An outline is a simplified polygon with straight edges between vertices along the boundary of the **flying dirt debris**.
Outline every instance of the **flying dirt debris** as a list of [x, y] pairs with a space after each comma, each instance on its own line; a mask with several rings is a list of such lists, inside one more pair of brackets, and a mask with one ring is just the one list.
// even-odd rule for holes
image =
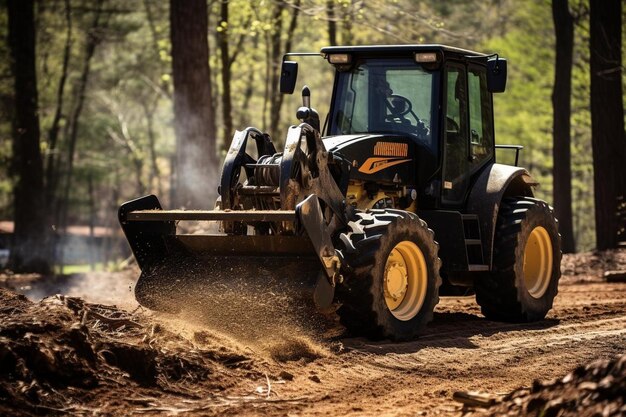
[[[137, 300], [147, 308], [176, 312], [195, 295], [216, 294], [223, 290], [228, 295], [214, 299], [225, 312], [245, 287], [249, 292], [296, 298], [286, 305], [335, 311], [349, 331], [374, 338], [409, 339], [423, 332], [441, 295], [465, 293], [472, 288], [486, 318], [514, 322], [541, 321], [552, 307], [560, 275], [560, 237], [551, 206], [533, 197], [535, 181], [523, 167], [496, 164], [492, 94], [505, 91], [507, 61], [496, 56], [440, 45], [324, 47], [320, 54], [337, 70], [329, 114], [322, 130], [318, 113], [311, 106], [309, 89], [304, 86], [297, 117], [302, 123], [289, 129], [282, 152], [278, 152], [269, 135], [252, 127], [236, 132], [223, 166], [216, 210], [163, 210], [156, 196], [146, 196], [121, 205], [118, 217], [142, 272], [135, 291]], [[218, 221], [223, 234], [188, 234], [177, 231], [177, 221]], [[299, 63], [285, 59], [302, 54], [291, 53], [284, 56], [280, 85], [282, 93], [294, 93]], [[516, 165], [520, 146], [499, 145], [515, 152]]]

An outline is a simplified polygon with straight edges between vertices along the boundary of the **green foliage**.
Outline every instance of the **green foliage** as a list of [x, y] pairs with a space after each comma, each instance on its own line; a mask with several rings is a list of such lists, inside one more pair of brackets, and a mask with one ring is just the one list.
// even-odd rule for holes
[[[146, 192], [158, 193], [167, 206], [172, 157], [176, 148], [172, 127], [172, 90], [168, 3], [148, 0], [105, 0], [100, 41], [91, 62], [85, 104], [78, 126], [78, 139], [70, 197], [70, 223], [87, 223], [91, 215], [89, 181], [95, 187], [97, 224], [115, 225], [115, 207], [122, 201]], [[509, 77], [506, 94], [495, 95], [497, 143], [525, 145], [520, 164], [529, 168], [542, 184], [538, 195], [551, 201], [552, 121], [551, 95], [554, 73], [554, 39], [550, 2], [529, 0], [428, 0], [417, 2], [410, 0], [335, 0], [333, 8], [339, 44], [442, 43], [489, 52], [497, 52], [509, 61]], [[291, 40], [291, 51], [317, 51], [329, 43], [327, 0], [254, 1], [230, 0], [228, 23], [220, 19], [220, 2], [209, 2], [209, 45], [218, 136], [222, 156], [232, 137], [222, 137], [221, 80], [218, 35], [225, 33], [229, 40], [233, 115], [234, 126], [239, 129], [252, 125], [267, 130], [271, 116], [269, 75], [280, 64], [270, 60], [272, 34], [279, 34], [282, 46], [288, 41], [286, 29], [294, 13], [298, 13], [297, 26]], [[575, 228], [580, 250], [593, 247], [592, 175], [590, 141], [588, 52], [588, 26], [583, 18], [576, 29], [575, 65], [573, 78], [572, 155]], [[37, 2], [38, 81], [42, 138], [42, 148], [47, 156], [51, 151], [48, 134], [55, 114], [67, 32], [63, 0]], [[54, 154], [62, 181], [68, 173], [68, 124], [77, 100], [77, 87], [84, 64], [86, 39], [90, 36], [95, 2], [70, 0], [72, 11], [71, 51], [62, 111], [59, 142]], [[7, 18], [4, 0], [0, 0], [0, 218], [11, 215], [11, 182], [7, 172], [11, 149], [10, 115], [12, 87], [6, 38]], [[332, 68], [321, 58], [300, 58], [300, 76], [296, 92], [306, 84], [312, 89], [312, 105], [326, 118], [333, 76]], [[279, 144], [284, 140], [289, 125], [296, 123], [295, 112], [301, 101], [299, 93], [284, 98], [278, 132], [269, 132]], [[513, 161], [509, 155], [498, 153], [498, 160]], [[279, 5], [283, 6], [279, 21], [274, 14]]]
[[[497, 52], [508, 59], [508, 80], [506, 93], [494, 95], [497, 142], [501, 143], [521, 144], [526, 148], [521, 152], [520, 165], [527, 167], [541, 184], [536, 195], [550, 202], [552, 198], [552, 109], [551, 97], [554, 74], [554, 34], [550, 2], [525, 1], [523, 6], [515, 7], [508, 23], [509, 29], [506, 34], [485, 41], [481, 49]], [[593, 179], [589, 103], [588, 40], [588, 23], [582, 18], [575, 28], [574, 65], [572, 79], [572, 187], [575, 238], [579, 250], [589, 250], [594, 247]], [[496, 157], [510, 163], [505, 156], [501, 150]]]
[[119, 262], [112, 261], [107, 263], [97, 262], [92, 265], [90, 264], [73, 264], [69, 265], [57, 266], [54, 271], [55, 274], [63, 274], [67, 275], [78, 274], [83, 274], [88, 273], [94, 271], [99, 271], [116, 272], [120, 271]]
[[550, 9], [547, 5], [534, 2], [527, 2], [526, 7], [517, 7], [509, 23], [511, 28], [505, 35], [486, 41], [482, 49], [496, 51], [508, 60], [508, 72], [507, 91], [502, 94], [494, 94], [496, 129], [496, 141], [501, 144], [520, 144], [524, 146], [520, 160], [521, 165], [527, 167], [540, 182], [539, 196], [549, 201], [552, 191], [550, 178], [552, 163], [552, 116], [551, 95], [554, 76], [553, 65], [554, 65], [553, 38]]

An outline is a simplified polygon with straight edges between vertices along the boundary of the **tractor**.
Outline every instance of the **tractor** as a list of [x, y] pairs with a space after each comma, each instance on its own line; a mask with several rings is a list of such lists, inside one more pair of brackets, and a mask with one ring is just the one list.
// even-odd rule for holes
[[[224, 162], [218, 189], [219, 197], [213, 210], [163, 210], [157, 196], [151, 195], [124, 203], [119, 210], [120, 222], [142, 272], [135, 288], [136, 299], [144, 306], [158, 310], [174, 309], [176, 296], [184, 286], [180, 277], [202, 283], [202, 291], [211, 291], [213, 281], [227, 282], [234, 270], [239, 279], [254, 281], [260, 287], [301, 285], [310, 289], [310, 298], [318, 310], [335, 312], [350, 333], [375, 339], [410, 340], [423, 332], [441, 295], [474, 294], [486, 319], [510, 322], [529, 322], [543, 319], [553, 305], [560, 276], [560, 235], [552, 207], [533, 196], [537, 182], [526, 169], [517, 166], [521, 145], [496, 145], [492, 94], [505, 92], [508, 62], [497, 56], [441, 45], [388, 45], [380, 46], [331, 46], [316, 53], [333, 66], [335, 75], [330, 108], [323, 125], [306, 86], [302, 91], [302, 105], [295, 114], [301, 123], [290, 127], [280, 153], [270, 135], [252, 127], [236, 132]], [[280, 92], [293, 94], [299, 66], [291, 57], [310, 54], [286, 53], [281, 66]], [[180, 221], [218, 222], [219, 232], [186, 234], [177, 226]], [[515, 153], [515, 166], [496, 163], [497, 148]]]

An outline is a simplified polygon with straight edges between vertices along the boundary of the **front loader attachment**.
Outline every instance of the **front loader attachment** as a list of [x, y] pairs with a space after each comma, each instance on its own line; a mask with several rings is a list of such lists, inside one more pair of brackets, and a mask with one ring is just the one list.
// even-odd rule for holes
[[235, 219], [240, 222], [279, 221], [296, 222], [296, 211], [280, 211], [272, 212], [250, 211], [163, 211], [156, 196], [151, 195], [125, 203], [119, 210], [120, 222], [142, 272], [135, 288], [135, 295], [140, 304], [154, 310], [177, 311], [193, 302], [202, 302], [204, 294], [220, 292], [237, 294], [236, 288], [244, 287], [249, 293], [258, 292], [288, 293], [304, 300], [311, 300], [322, 269], [311, 240], [307, 236], [271, 235], [246, 236], [242, 235], [176, 234], [176, 222], [188, 220], [201, 221], [222, 221]]

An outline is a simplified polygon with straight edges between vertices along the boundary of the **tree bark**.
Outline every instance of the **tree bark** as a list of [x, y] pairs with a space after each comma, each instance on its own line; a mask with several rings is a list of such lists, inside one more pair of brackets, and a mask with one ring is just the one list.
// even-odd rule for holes
[[15, 107], [12, 126], [13, 142], [13, 153], [11, 170], [16, 180], [14, 188], [14, 230], [9, 263], [9, 267], [16, 271], [50, 273], [50, 261], [51, 255], [48, 240], [49, 235], [45, 212], [43, 160], [40, 149], [40, 128], [38, 116], [38, 97], [35, 61], [35, 38], [34, 5], [33, 0], [8, 0], [9, 41], [11, 52]]
[[576, 251], [574, 238], [572, 209], [571, 136], [570, 129], [571, 107], [571, 100], [574, 30], [574, 22], [568, 6], [568, 0], [552, 0], [552, 9], [556, 40], [555, 80], [552, 94], [553, 116], [553, 199], [556, 217], [559, 221], [559, 231], [562, 237], [562, 249], [564, 253], [572, 253]]
[[206, 0], [190, 0], [184, 1], [170, 0], [170, 31], [172, 47], [172, 62], [174, 93], [174, 105], [176, 144], [175, 205], [190, 208], [201, 208], [212, 207], [217, 193], [218, 174], [216, 152], [214, 109], [212, 101], [211, 78], [209, 63], [208, 28], [208, 13]]
[[623, 165], [626, 160], [626, 139], [624, 131], [624, 112], [622, 90], [621, 24], [622, 10], [622, 0], [590, 0], [590, 55], [592, 143], [594, 172], [594, 187], [596, 234], [596, 248], [602, 250], [618, 247], [619, 207], [626, 193], [626, 170]]

